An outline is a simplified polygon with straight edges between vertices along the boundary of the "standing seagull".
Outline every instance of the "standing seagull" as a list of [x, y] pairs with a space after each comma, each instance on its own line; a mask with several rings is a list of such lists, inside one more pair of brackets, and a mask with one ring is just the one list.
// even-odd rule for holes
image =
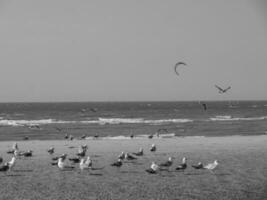
[[71, 166], [67, 166], [64, 161], [62, 157], [61, 156], [58, 160], [58, 165], [59, 169], [63, 170], [66, 169], [72, 169], [75, 167]]
[[156, 150], [156, 145], [154, 144], [152, 144], [150, 150], [151, 152], [155, 152]]
[[125, 159], [125, 153], [122, 151], [120, 155], [117, 157], [122, 160]]
[[163, 163], [162, 163], [158, 166], [163, 167], [169, 167], [173, 164], [173, 160], [172, 157], [169, 157], [167, 161]]
[[185, 170], [187, 167], [186, 159], [187, 160], [185, 157], [182, 159], [182, 164], [181, 164], [175, 168], [177, 169], [175, 170]]
[[10, 171], [11, 171], [15, 164], [16, 158], [13, 156], [11, 160], [12, 161], [10, 161], [7, 163]]
[[86, 160], [86, 162], [84, 158], [82, 158], [80, 163], [79, 166], [80, 164], [80, 168], [81, 170], [90, 169], [92, 166], [92, 161], [89, 156], [88, 156]]

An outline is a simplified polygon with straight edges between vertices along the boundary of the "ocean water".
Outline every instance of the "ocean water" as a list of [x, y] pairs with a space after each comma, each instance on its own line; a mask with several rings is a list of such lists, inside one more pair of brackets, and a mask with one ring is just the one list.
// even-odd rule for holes
[[21, 140], [26, 136], [32, 139], [63, 139], [66, 134], [79, 138], [84, 135], [89, 138], [96, 135], [100, 138], [104, 137], [111, 139], [117, 138], [124, 139], [128, 138], [132, 134], [136, 137], [146, 137], [151, 134], [159, 133], [160, 137], [193, 136], [214, 136], [237, 135], [253, 135], [266, 134], [267, 128], [267, 101], [223, 101], [219, 102], [206, 102], [208, 110], [204, 110], [201, 102], [99, 102], [77, 103], [0, 103], [0, 140]]

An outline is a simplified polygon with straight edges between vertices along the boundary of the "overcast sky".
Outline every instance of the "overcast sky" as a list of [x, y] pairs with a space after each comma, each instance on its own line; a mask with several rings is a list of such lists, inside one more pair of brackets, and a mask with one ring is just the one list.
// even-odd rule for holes
[[[0, 0], [0, 102], [21, 101], [125, 101], [190, 100], [267, 99], [267, 13], [267, 3], [262, 0], [204, 0], [200, 1], [190, 0], [141, 0], [34, 0]], [[232, 89], [227, 94], [219, 95], [214, 84], [224, 87], [231, 85]], [[188, 66], [179, 68], [180, 76], [175, 75], [173, 68], [177, 61], [185, 61]]]

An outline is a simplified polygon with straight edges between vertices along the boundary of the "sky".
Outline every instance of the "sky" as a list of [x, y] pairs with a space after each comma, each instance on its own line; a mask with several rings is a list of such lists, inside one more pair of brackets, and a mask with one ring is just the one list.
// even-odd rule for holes
[[[263, 0], [204, 0], [200, 1], [190, 0], [142, 0], [89, 0], [0, 0], [0, 102], [93, 101], [169, 101], [202, 100], [267, 100], [267, 3]], [[174, 64], [181, 61], [186, 62], [187, 66], [179, 68], [179, 77], [174, 73]], [[232, 86], [231, 90], [224, 94], [219, 94], [214, 84], [224, 87]]]

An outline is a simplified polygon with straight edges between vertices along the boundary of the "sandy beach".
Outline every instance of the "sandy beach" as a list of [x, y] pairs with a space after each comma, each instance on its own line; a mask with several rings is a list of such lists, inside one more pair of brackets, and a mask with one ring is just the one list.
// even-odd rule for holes
[[[267, 161], [267, 136], [240, 136], [218, 137], [192, 137], [161, 139], [152, 139], [104, 140], [100, 139], [94, 140], [83, 140], [23, 141], [18, 142], [19, 150], [33, 150], [33, 157], [18, 159], [13, 171], [0, 174], [1, 178], [0, 199], [91, 199], [206, 199], [267, 199], [267, 175], [266, 171]], [[83, 144], [87, 144], [89, 148], [87, 154], [92, 157], [94, 170], [86, 171], [81, 171], [77, 163], [75, 169], [71, 171], [62, 171], [51, 165], [52, 157], [66, 152], [70, 158], [76, 154], [78, 147]], [[141, 146], [144, 150], [144, 156], [133, 162], [124, 162], [122, 167], [118, 169], [110, 166], [110, 163], [114, 162], [121, 151], [130, 152], [136, 152]], [[174, 164], [168, 171], [163, 171], [158, 174], [152, 175], [145, 172], [152, 162], [160, 163], [166, 161], [169, 156], [175, 157]], [[206, 170], [194, 170], [191, 165], [200, 161], [204, 163], [212, 162], [216, 159], [220, 162], [219, 166], [215, 169], [214, 174]], [[5, 152], [11, 148], [14, 141], [0, 142], [0, 152], [4, 160], [9, 160], [12, 156]], [[175, 172], [175, 166], [179, 165], [183, 157], [188, 157], [188, 168], [183, 172]], [[55, 153], [51, 157], [46, 150], [51, 146], [55, 146]], [[154, 154], [148, 150], [152, 143], [156, 144], [157, 150]]]

